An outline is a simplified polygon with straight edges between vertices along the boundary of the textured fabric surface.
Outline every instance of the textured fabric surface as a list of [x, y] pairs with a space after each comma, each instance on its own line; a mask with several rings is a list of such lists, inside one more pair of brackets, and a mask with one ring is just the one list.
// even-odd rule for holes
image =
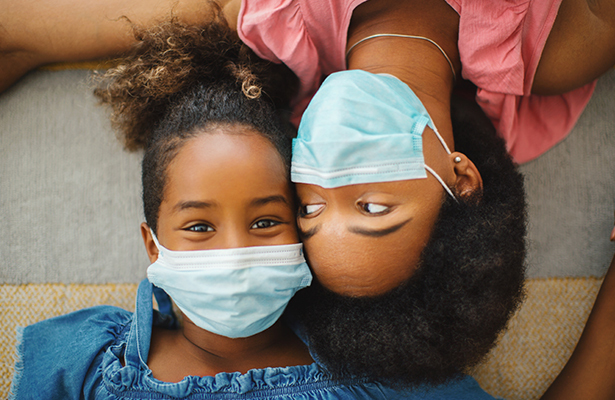
[[572, 132], [566, 139], [534, 161], [521, 165], [520, 169], [524, 176], [529, 207], [528, 251], [528, 274], [529, 278], [542, 277], [566, 277], [603, 276], [610, 263], [615, 247], [608, 239], [613, 226], [613, 213], [615, 209], [615, 68], [600, 78], [593, 96]]
[[46, 284], [8, 285], [0, 285], [0, 398], [7, 398], [13, 374], [14, 359], [16, 340], [16, 327], [21, 326], [26, 326], [39, 321], [96, 305], [111, 305], [120, 307], [130, 311], [134, 309], [137, 284], [80, 285], [76, 284]]
[[[601, 280], [593, 278], [569, 278], [565, 279], [535, 279], [527, 282], [527, 298], [523, 306], [511, 321], [509, 330], [502, 336], [497, 346], [483, 364], [471, 372], [483, 389], [493, 395], [510, 400], [527, 400], [539, 398], [564, 365], [575, 346], [597, 294]], [[115, 285], [76, 285], [44, 284], [40, 285], [0, 285], [0, 318], [2, 325], [0, 332], [0, 398], [5, 398], [8, 393], [12, 376], [16, 327], [28, 325], [41, 320], [91, 306], [103, 304], [114, 305], [133, 311], [137, 284]]]
[[140, 153], [129, 153], [123, 150], [110, 126], [107, 110], [97, 105], [88, 79], [90, 71], [77, 70], [73, 71], [38, 71], [29, 75], [7, 92], [0, 95], [0, 242], [0, 283], [136, 283], [143, 279], [149, 262], [141, 240], [139, 225], [143, 219], [140, 196]]
[[501, 337], [497, 345], [483, 363], [471, 373], [483, 388], [492, 395], [511, 400], [539, 399], [564, 366], [571, 354], [581, 334], [598, 292], [602, 280], [595, 278], [551, 278], [528, 280], [526, 285], [527, 297], [521, 308], [509, 323], [509, 328]]

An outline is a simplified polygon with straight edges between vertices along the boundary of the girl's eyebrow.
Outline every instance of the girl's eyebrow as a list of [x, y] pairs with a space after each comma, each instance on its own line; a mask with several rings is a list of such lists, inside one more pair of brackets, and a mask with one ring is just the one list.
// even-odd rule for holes
[[256, 207], [265, 205], [271, 203], [283, 203], [287, 205], [289, 204], [287, 200], [284, 196], [280, 195], [274, 195], [265, 197], [260, 198], [256, 198], [254, 199], [250, 202], [250, 206]]
[[206, 201], [180, 201], [172, 208], [176, 212], [181, 211], [186, 209], [195, 208], [201, 209], [204, 208], [209, 208], [213, 207], [218, 204], [217, 203], [213, 201], [210, 202]]
[[[199, 209], [206, 208], [210, 208], [214, 207], [218, 205], [218, 203], [214, 201], [196, 201], [181, 201], [176, 204], [173, 208], [174, 212], [182, 211], [186, 209], [195, 208]], [[257, 207], [265, 205], [271, 203], [280, 203], [289, 204], [287, 200], [283, 195], [279, 195], [266, 196], [268, 197], [256, 198], [250, 202], [250, 206]]]

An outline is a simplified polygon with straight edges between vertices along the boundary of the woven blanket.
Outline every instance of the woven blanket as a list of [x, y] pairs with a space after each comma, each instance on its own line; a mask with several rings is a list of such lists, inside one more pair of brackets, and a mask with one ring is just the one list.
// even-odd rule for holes
[[[559, 372], [568, 359], [581, 333], [600, 286], [600, 280], [592, 278], [572, 278], [562, 279], [531, 279], [527, 284], [527, 297], [522, 307], [510, 322], [509, 328], [501, 337], [498, 344], [482, 364], [470, 372], [485, 390], [493, 395], [510, 400], [527, 400], [539, 398]], [[0, 332], [0, 398], [7, 398], [14, 364], [15, 330], [16, 326], [25, 326], [41, 320], [91, 306], [104, 304], [117, 306], [133, 311], [137, 284], [109, 285], [93, 285], [31, 284], [27, 285], [0, 285], [0, 314], [2, 321]]]

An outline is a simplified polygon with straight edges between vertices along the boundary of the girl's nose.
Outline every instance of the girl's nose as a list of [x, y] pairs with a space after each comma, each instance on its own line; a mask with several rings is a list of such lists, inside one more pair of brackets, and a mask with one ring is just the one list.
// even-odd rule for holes
[[234, 224], [228, 226], [224, 229], [220, 238], [221, 240], [217, 243], [217, 247], [221, 249], [237, 248], [248, 247], [252, 245], [250, 242], [250, 236], [243, 226], [238, 226], [238, 224]]

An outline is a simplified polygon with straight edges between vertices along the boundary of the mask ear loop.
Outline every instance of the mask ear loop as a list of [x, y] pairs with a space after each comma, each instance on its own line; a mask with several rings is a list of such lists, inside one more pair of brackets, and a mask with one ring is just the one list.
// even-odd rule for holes
[[[458, 203], [458, 201], [453, 193], [443, 180], [432, 168], [425, 164], [424, 165], [425, 169], [433, 175], [440, 183], [449, 195]], [[450, 156], [451, 152], [446, 143], [441, 136], [432, 121], [432, 123], [434, 132], [436, 136], [446, 151]]]
[[441, 184], [443, 187], [452, 198], [458, 203], [458, 201], [451, 190], [436, 172], [431, 168], [425, 164], [424, 166], [426, 170], [430, 172]]
[[158, 250], [160, 251], [162, 246], [160, 244], [155, 234], [152, 229], [153, 228], [149, 228], [154, 242]]
[[449, 154], [450, 156], [451, 152], [449, 148], [437, 129], [433, 123], [432, 121], [433, 129], [433, 130], [436, 136], [444, 148], [448, 155]]

